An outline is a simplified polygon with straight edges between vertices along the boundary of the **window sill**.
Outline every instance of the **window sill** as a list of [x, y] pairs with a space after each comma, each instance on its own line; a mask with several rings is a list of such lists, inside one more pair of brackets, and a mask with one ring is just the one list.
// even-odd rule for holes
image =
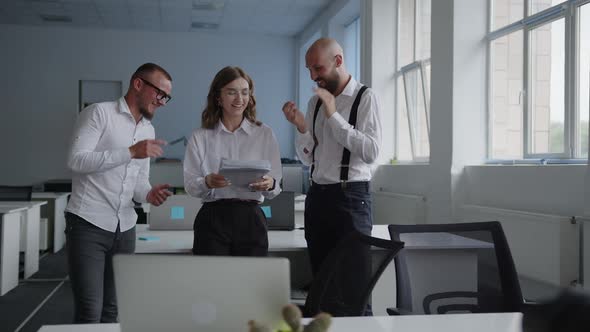
[[509, 166], [520, 165], [581, 165], [588, 165], [588, 159], [525, 159], [523, 160], [488, 160], [484, 165], [505, 165]]

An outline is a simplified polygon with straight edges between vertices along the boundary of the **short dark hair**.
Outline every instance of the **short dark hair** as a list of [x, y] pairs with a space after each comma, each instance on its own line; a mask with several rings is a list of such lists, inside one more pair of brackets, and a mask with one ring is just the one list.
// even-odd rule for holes
[[132, 79], [136, 77], [145, 77], [145, 75], [149, 74], [155, 71], [158, 71], [162, 73], [169, 81], [172, 81], [171, 75], [163, 68], [160, 66], [156, 64], [152, 63], [145, 63], [139, 67], [132, 76]]

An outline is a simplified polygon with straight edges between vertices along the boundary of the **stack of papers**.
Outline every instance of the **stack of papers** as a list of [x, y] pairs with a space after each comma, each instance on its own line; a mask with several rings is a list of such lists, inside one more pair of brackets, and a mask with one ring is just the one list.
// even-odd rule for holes
[[254, 182], [266, 175], [271, 169], [270, 161], [266, 160], [247, 160], [249, 161], [224, 159], [221, 159], [219, 174], [223, 175], [231, 184], [232, 189], [239, 191], [250, 191], [249, 184]]

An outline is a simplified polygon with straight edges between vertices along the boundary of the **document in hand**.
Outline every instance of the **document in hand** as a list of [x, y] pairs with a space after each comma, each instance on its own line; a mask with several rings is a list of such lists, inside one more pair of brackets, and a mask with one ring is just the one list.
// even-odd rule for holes
[[220, 163], [219, 174], [223, 175], [230, 182], [233, 189], [237, 191], [250, 191], [249, 184], [254, 182], [264, 176], [271, 170], [271, 166], [269, 160], [247, 160], [249, 161], [227, 159], [223, 158]]

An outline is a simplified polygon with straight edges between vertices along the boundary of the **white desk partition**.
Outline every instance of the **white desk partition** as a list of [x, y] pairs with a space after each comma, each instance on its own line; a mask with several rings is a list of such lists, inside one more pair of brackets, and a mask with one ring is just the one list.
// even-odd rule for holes
[[18, 285], [19, 265], [19, 254], [20, 228], [21, 212], [27, 209], [23, 207], [0, 207], [1, 236], [0, 241], [0, 297]]
[[[488, 313], [486, 314], [462, 314], [428, 315], [390, 316], [356, 317], [341, 317], [333, 318], [329, 331], [340, 332], [356, 332], [360, 331], [381, 332], [430, 332], [434, 331], [441, 332], [522, 332], [522, 313]], [[121, 332], [119, 324], [87, 324], [83, 325], [50, 325], [42, 326], [38, 332]], [[173, 322], [171, 322], [170, 330], [174, 330]], [[304, 319], [305, 323], [309, 323], [309, 319]], [[243, 331], [247, 330], [246, 322]]]
[[38, 271], [39, 267], [39, 240], [40, 218], [40, 207], [48, 203], [45, 201], [0, 201], [0, 207], [17, 208], [25, 208], [21, 211], [20, 242], [20, 251], [24, 251], [24, 278], [28, 278]]
[[53, 253], [57, 252], [63, 248], [65, 244], [65, 218], [64, 213], [70, 193], [38, 192], [33, 192], [31, 200], [36, 201], [46, 201], [49, 203], [41, 209], [41, 216], [48, 219], [48, 225], [49, 239], [47, 247], [53, 247]]

